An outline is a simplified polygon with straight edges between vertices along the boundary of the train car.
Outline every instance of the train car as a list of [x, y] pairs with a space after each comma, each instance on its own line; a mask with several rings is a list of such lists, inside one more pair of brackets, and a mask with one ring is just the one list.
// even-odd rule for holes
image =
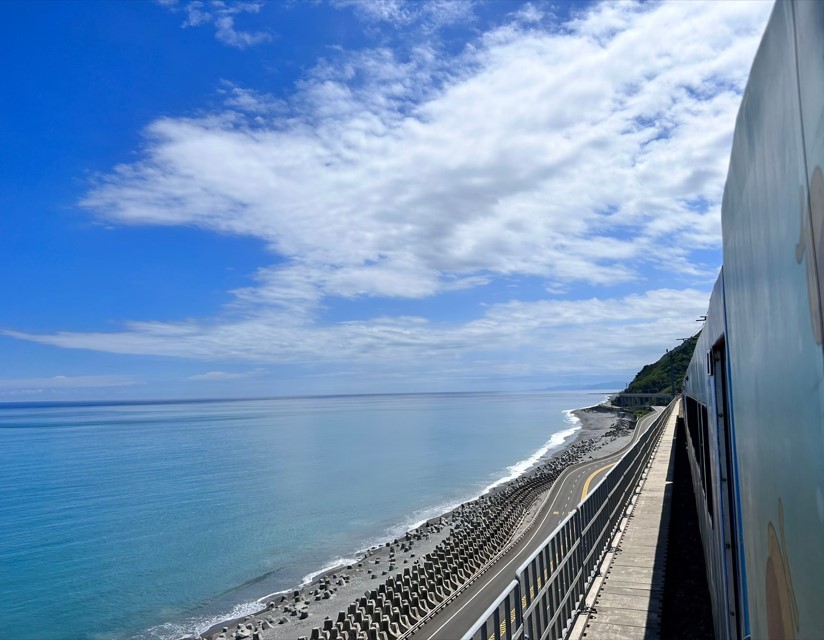
[[755, 58], [736, 123], [732, 153], [722, 206], [723, 266], [713, 291], [705, 324], [684, 382], [684, 409], [688, 450], [717, 639], [787, 639], [824, 637], [824, 368], [822, 298], [824, 281], [824, 2], [777, 2]]

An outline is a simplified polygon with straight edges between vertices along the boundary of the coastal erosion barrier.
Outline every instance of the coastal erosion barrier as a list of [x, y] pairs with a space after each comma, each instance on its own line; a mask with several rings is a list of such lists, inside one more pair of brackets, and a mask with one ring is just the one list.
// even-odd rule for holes
[[[543, 491], [554, 482], [566, 466], [575, 462], [587, 452], [589, 443], [582, 444], [564, 453], [532, 475], [515, 479], [510, 483], [458, 508], [458, 525], [452, 529], [450, 535], [419, 563], [390, 578], [339, 614], [337, 621], [325, 620], [323, 628], [314, 628], [308, 640], [340, 640], [353, 638], [371, 640], [398, 640], [408, 638], [497, 562], [526, 532], [528, 528], [513, 536], [523, 522], [529, 508]], [[408, 533], [405, 541], [412, 542]]]
[[480, 618], [463, 636], [463, 640], [520, 640], [567, 639], [572, 630], [576, 617], [585, 610], [585, 597], [598, 574], [598, 568], [607, 552], [624, 513], [658, 442], [669, 417], [678, 401], [677, 397], [596, 486], [558, 526], [529, 558], [517, 570], [513, 580]]

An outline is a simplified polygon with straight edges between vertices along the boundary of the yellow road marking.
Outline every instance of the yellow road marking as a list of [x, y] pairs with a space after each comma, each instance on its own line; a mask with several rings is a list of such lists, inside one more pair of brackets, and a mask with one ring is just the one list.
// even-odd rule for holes
[[584, 484], [581, 499], [584, 499], [588, 493], [591, 482], [597, 474], [611, 467], [617, 463], [612, 463], [598, 469], [591, 474], [587, 479]]

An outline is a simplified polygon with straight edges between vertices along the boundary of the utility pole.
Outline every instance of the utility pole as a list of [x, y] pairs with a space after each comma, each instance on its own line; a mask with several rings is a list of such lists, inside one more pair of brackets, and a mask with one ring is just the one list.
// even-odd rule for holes
[[[673, 396], [675, 395], [674, 382], [672, 381], [673, 375], [672, 352], [670, 352], [670, 366], [671, 378], [672, 392]], [[678, 338], [681, 342], [681, 347], [686, 342], [690, 340], [690, 338]]]
[[673, 354], [671, 350], [667, 349], [667, 353], [669, 354], [669, 360], [670, 380], [670, 384], [671, 394], [674, 398], [675, 394], [674, 381], [673, 358]]

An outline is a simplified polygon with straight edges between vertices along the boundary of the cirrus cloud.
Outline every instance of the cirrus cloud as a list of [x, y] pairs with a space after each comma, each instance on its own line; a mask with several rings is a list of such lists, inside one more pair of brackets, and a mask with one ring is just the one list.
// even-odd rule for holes
[[222, 43], [236, 48], [243, 49], [272, 40], [271, 34], [265, 31], [251, 32], [236, 29], [235, 20], [237, 16], [244, 13], [258, 14], [263, 6], [263, 2], [225, 2], [221, 0], [192, 0], [181, 4], [176, 0], [159, 0], [159, 4], [174, 12], [182, 12], [187, 16], [181, 25], [182, 29], [210, 24], [215, 27], [215, 38]]
[[137, 384], [135, 380], [127, 376], [111, 375], [84, 375], [76, 376], [57, 375], [49, 377], [10, 379], [0, 379], [0, 392], [9, 391], [36, 391], [60, 389], [77, 389], [100, 388], [128, 386]]
[[234, 372], [216, 371], [210, 371], [206, 373], [193, 375], [188, 378], [188, 380], [197, 381], [204, 381], [208, 382], [245, 379], [263, 376], [267, 373], [264, 369], [257, 368], [249, 371]]

